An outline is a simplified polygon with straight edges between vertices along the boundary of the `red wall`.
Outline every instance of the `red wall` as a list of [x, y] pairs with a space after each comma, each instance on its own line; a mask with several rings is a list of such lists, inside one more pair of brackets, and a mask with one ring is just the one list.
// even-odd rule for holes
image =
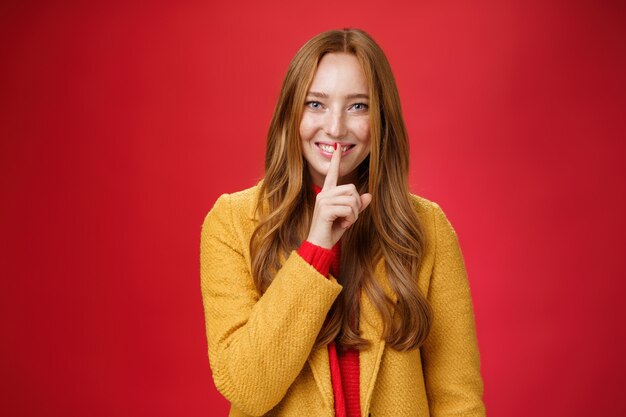
[[366, 29], [386, 51], [396, 75], [412, 143], [412, 190], [441, 204], [458, 231], [471, 282], [485, 385], [485, 402], [490, 416], [626, 415], [623, 397], [626, 342], [624, 336], [625, 251], [626, 29], [623, 3], [604, 1], [381, 2], [365, 0], [360, 2], [307, 3], [157, 2], [92, 2], [91, 6], [61, 2], [4, 1], [0, 6], [0, 225], [1, 229], [0, 354], [2, 365], [0, 414], [8, 416], [224, 416], [228, 405], [213, 387], [207, 356], [199, 283], [199, 243], [201, 222], [219, 194], [250, 187], [262, 176], [264, 137], [287, 64], [301, 44], [322, 30], [348, 26]]

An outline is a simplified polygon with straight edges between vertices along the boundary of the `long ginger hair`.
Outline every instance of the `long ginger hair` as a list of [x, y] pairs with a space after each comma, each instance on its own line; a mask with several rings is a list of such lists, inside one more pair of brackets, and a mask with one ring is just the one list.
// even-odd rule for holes
[[[383, 338], [396, 350], [403, 351], [420, 347], [429, 333], [432, 313], [428, 302], [418, 289], [417, 276], [424, 253], [425, 237], [408, 190], [409, 148], [406, 129], [402, 116], [399, 95], [390, 66], [382, 50], [369, 35], [357, 28], [324, 32], [309, 40], [297, 53], [289, 65], [267, 135], [264, 181], [260, 187], [256, 209], [259, 220], [250, 242], [252, 273], [255, 285], [261, 294], [265, 292], [284, 259], [306, 239], [316, 201], [306, 161], [303, 157], [299, 126], [307, 93], [318, 64], [324, 54], [333, 52], [354, 54], [359, 61], [368, 83], [370, 102], [370, 154], [358, 167], [358, 180], [356, 186], [360, 193], [372, 193], [372, 202], [342, 237], [341, 275], [337, 281], [344, 287], [328, 314], [315, 343], [316, 348], [337, 340], [341, 348], [366, 349], [370, 343], [359, 336], [358, 325], [360, 292], [364, 291], [383, 317]], [[374, 277], [374, 267], [383, 257], [389, 283], [397, 298], [395, 304]]]

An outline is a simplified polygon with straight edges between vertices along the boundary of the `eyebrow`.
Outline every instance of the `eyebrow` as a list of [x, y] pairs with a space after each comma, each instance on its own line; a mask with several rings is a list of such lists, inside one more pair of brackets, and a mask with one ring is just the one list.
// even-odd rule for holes
[[[357, 98], [368, 99], [369, 101], [369, 96], [368, 94], [360, 93], [353, 93], [355, 94], [350, 94], [345, 97], [348, 99], [352, 99]], [[328, 98], [328, 94], [320, 92], [315, 92], [311, 91], [307, 93], [307, 96], [311, 96], [323, 98]]]

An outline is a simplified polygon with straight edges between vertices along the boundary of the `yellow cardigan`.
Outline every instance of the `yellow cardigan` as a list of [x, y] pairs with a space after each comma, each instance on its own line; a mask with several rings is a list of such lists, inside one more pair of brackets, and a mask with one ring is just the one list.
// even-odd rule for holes
[[[294, 251], [284, 260], [272, 283], [262, 297], [257, 291], [251, 277], [249, 243], [255, 224], [252, 214], [260, 184], [237, 193], [221, 195], [203, 221], [201, 234], [201, 288], [204, 307], [209, 359], [216, 387], [231, 404], [230, 417], [259, 416], [333, 416], [335, 411], [327, 348], [312, 349], [330, 307], [342, 289], [334, 277], [326, 278]], [[412, 195], [415, 209], [424, 227], [427, 241], [425, 257], [417, 278], [419, 287], [432, 306], [434, 317], [429, 335], [422, 348], [404, 352], [396, 351], [381, 340], [382, 319], [364, 292], [361, 298], [360, 323], [361, 335], [372, 343], [369, 349], [359, 353], [361, 415], [374, 417], [431, 416], [484, 416], [483, 390], [471, 298], [462, 255], [455, 232], [437, 203]], [[384, 261], [375, 267], [375, 276], [389, 295], [396, 300], [386, 278]]]

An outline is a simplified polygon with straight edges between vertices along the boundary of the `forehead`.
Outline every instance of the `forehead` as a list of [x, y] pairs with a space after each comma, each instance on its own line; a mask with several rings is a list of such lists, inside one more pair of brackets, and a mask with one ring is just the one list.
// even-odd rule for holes
[[309, 91], [322, 92], [330, 95], [333, 94], [339, 95], [359, 93], [368, 94], [368, 89], [367, 82], [359, 61], [355, 55], [344, 53], [328, 53], [321, 58], [315, 73]]

